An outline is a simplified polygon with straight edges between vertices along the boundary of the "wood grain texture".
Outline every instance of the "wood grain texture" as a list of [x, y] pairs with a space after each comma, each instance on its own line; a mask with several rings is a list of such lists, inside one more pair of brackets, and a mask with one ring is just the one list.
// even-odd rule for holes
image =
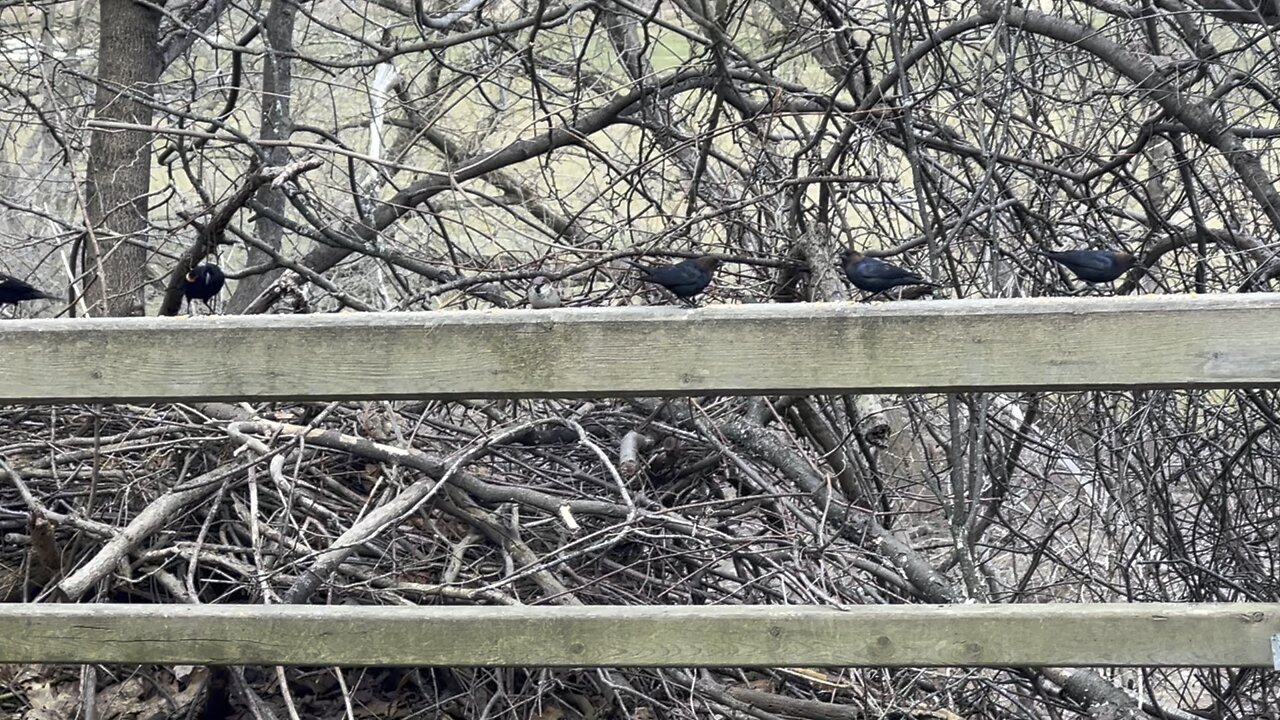
[[670, 307], [588, 308], [411, 313], [0, 321], [0, 402], [235, 400], [334, 400], [360, 398], [539, 397], [721, 394], [784, 392], [890, 392], [1042, 389], [1059, 390], [1280, 385], [1280, 294], [1226, 294], [1222, 295], [934, 301], [886, 303], [809, 303], [706, 307], [692, 310]]
[[577, 666], [966, 666], [1271, 666], [1270, 635], [1280, 632], [1280, 604], [1076, 604], [1048, 605], [854, 606], [845, 609], [805, 606], [689, 606], [463, 607], [83, 605], [0, 604], [0, 662], [204, 663], [310, 665]]

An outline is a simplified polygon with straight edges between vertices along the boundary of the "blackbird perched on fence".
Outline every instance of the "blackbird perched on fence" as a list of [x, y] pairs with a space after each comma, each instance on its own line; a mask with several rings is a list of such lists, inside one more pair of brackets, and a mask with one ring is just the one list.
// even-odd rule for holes
[[1041, 251], [1032, 250], [1037, 254], [1041, 255], [1067, 268], [1079, 279], [1092, 283], [1111, 283], [1135, 265], [1136, 258], [1131, 253], [1104, 250]]
[[42, 299], [56, 300], [58, 297], [42, 292], [25, 281], [0, 272], [0, 305], [9, 304], [16, 304], [20, 302]]
[[191, 300], [201, 300], [208, 309], [212, 310], [209, 301], [218, 295], [225, 283], [225, 276], [223, 272], [216, 264], [201, 264], [191, 269], [184, 278], [183, 285], [183, 292], [187, 302], [189, 314]]
[[671, 265], [651, 267], [635, 264], [644, 273], [640, 279], [645, 282], [653, 283], [663, 286], [681, 299], [692, 304], [691, 299], [705, 290], [712, 281], [714, 272], [722, 261], [711, 256], [703, 256]]
[[878, 294], [899, 286], [920, 285], [939, 287], [936, 283], [927, 280], [915, 273], [877, 258], [870, 257], [860, 252], [846, 249], [840, 256], [841, 265], [847, 277], [854, 286], [864, 291]]

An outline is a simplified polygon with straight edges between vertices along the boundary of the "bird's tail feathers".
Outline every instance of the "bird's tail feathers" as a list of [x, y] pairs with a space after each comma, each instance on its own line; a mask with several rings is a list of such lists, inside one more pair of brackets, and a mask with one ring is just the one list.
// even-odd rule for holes
[[640, 280], [647, 282], [651, 282], [654, 280], [652, 274], [655, 268], [633, 261], [627, 261], [630, 266], [641, 273]]

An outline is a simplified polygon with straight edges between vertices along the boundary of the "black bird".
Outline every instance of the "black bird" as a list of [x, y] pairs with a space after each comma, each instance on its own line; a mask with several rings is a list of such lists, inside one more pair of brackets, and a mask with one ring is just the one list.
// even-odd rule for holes
[[0, 305], [9, 304], [15, 304], [26, 301], [41, 299], [57, 300], [57, 297], [43, 292], [24, 281], [0, 272]]
[[1131, 253], [1101, 250], [1044, 251], [1032, 250], [1037, 254], [1041, 255], [1065, 267], [1081, 280], [1092, 283], [1111, 283], [1135, 265], [1136, 258]]
[[845, 249], [840, 256], [841, 266], [851, 283], [861, 290], [873, 293], [872, 297], [895, 287], [910, 285], [920, 285], [939, 287], [936, 283], [926, 280], [917, 274], [877, 258], [870, 257], [860, 252]]
[[191, 269], [184, 278], [183, 285], [183, 292], [186, 299], [189, 313], [191, 300], [200, 300], [205, 304], [206, 308], [212, 310], [209, 301], [218, 295], [225, 283], [225, 276], [223, 272], [218, 266], [211, 264], [201, 264]]
[[640, 279], [645, 282], [654, 283], [665, 287], [679, 298], [687, 302], [707, 288], [712, 281], [714, 272], [722, 261], [712, 256], [702, 256], [672, 265], [650, 267], [635, 265], [644, 273]]

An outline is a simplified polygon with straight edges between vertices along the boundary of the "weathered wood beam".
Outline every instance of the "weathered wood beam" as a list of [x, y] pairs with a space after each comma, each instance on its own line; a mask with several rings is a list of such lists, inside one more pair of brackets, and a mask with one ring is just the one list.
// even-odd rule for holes
[[1280, 294], [1225, 294], [1221, 295], [932, 301], [881, 303], [814, 303], [711, 306], [692, 310], [670, 307], [590, 308], [419, 313], [0, 321], [0, 403], [214, 400], [329, 400], [366, 398], [533, 397], [1004, 390], [1049, 390], [1280, 386]]
[[288, 665], [597, 666], [1178, 666], [1271, 667], [1270, 635], [1280, 632], [1280, 604], [1094, 604], [816, 607], [812, 606], [664, 606], [448, 607], [0, 604], [0, 662], [190, 663]]

